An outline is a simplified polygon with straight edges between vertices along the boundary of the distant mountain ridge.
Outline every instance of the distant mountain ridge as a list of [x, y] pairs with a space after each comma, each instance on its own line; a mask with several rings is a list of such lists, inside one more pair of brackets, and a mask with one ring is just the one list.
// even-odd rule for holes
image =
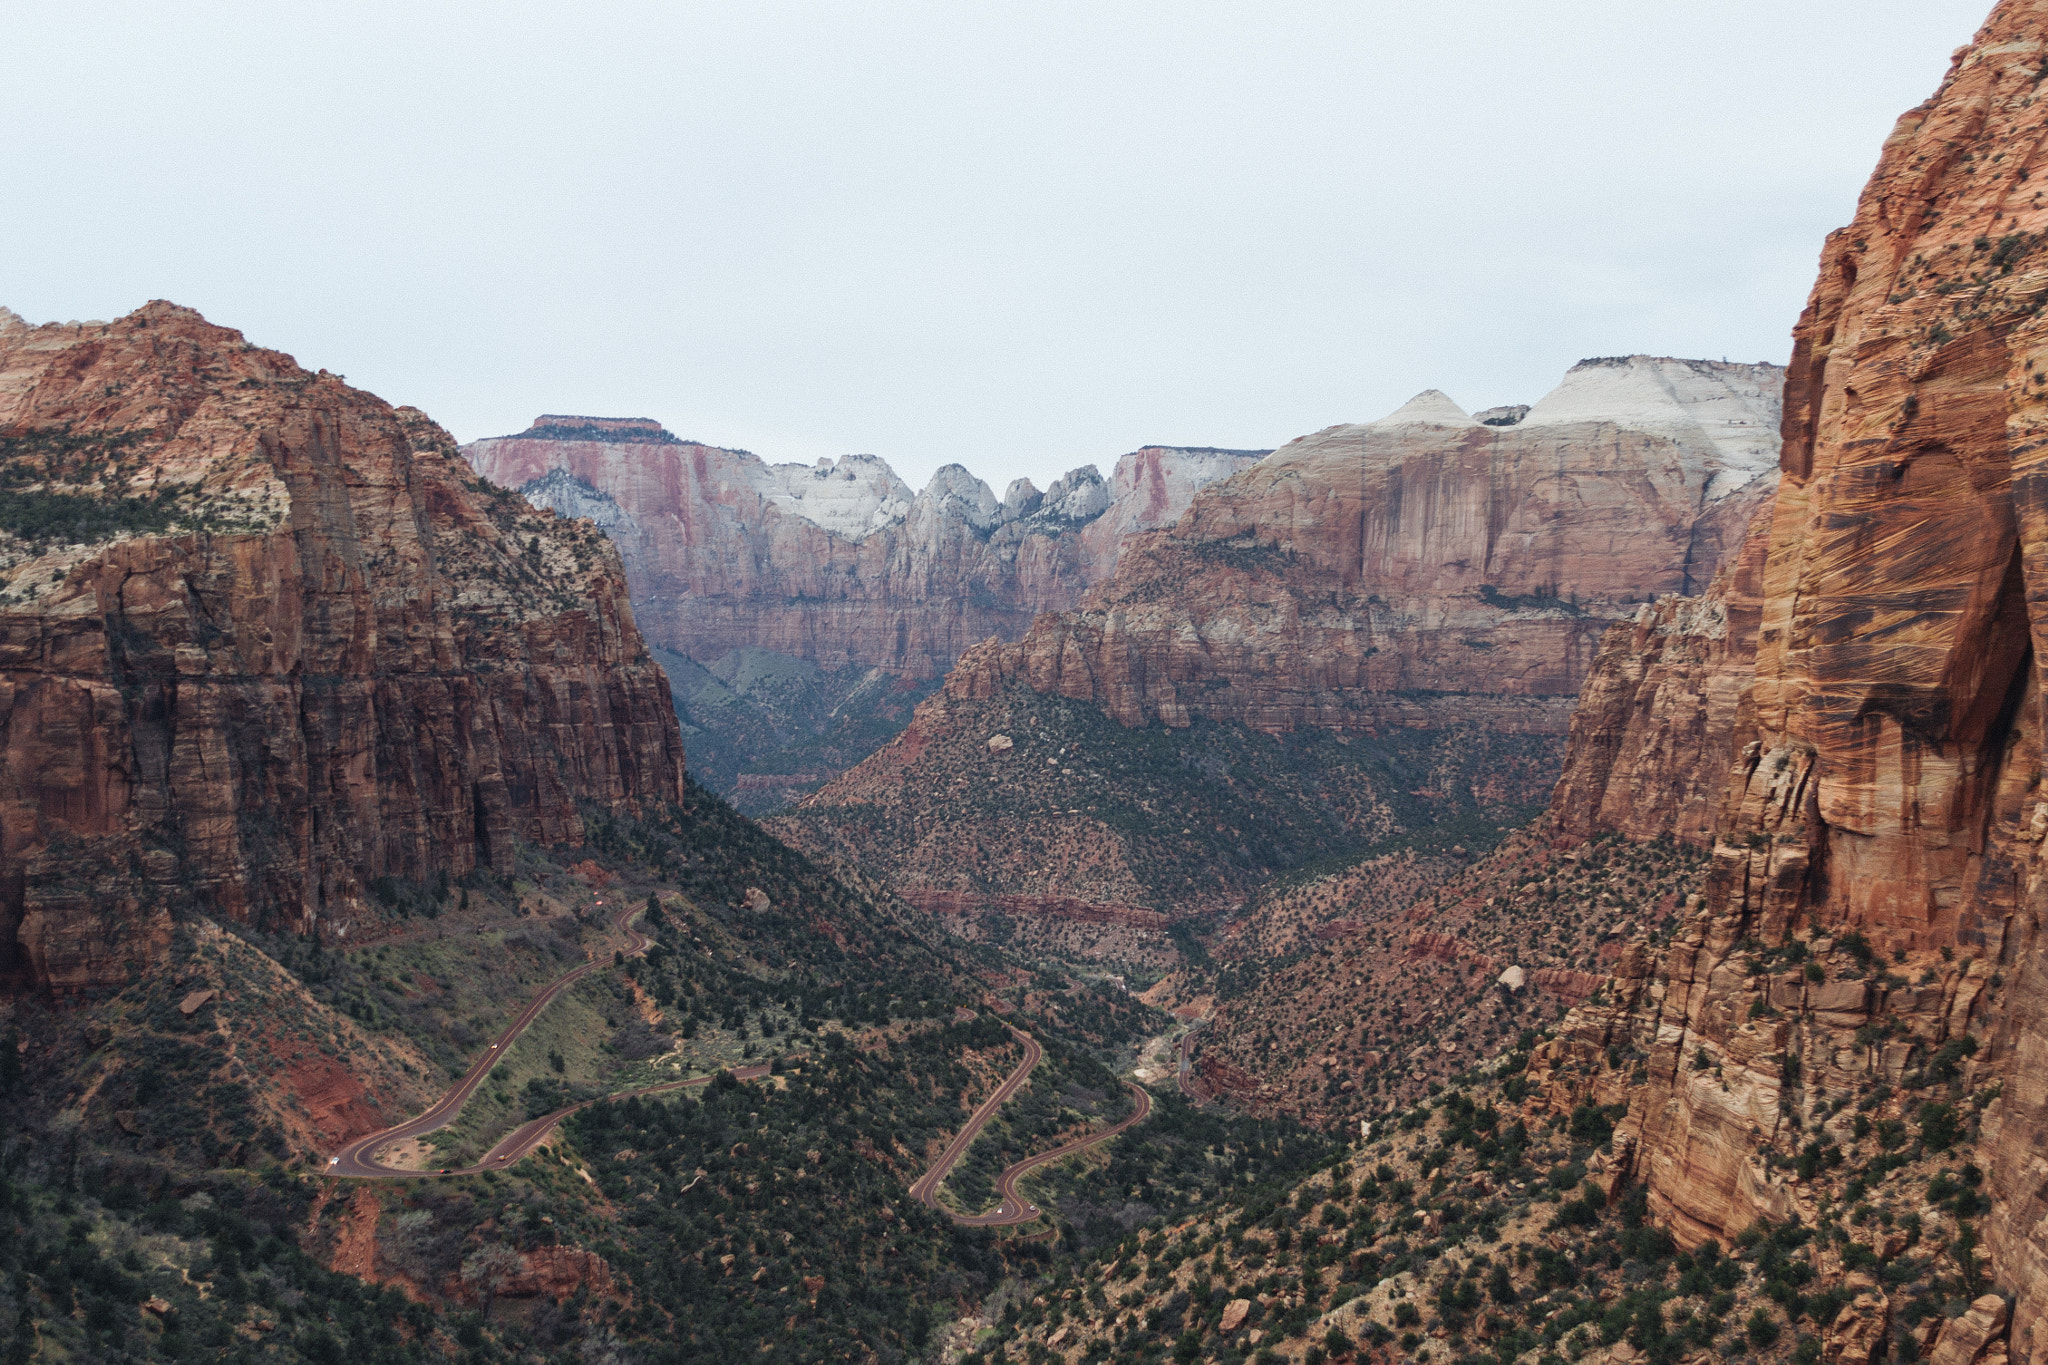
[[1107, 481], [1093, 465], [1078, 466], [1041, 492], [1028, 478], [1012, 481], [1001, 496], [958, 463], [941, 467], [922, 491], [913, 491], [879, 456], [856, 454], [806, 464], [771, 464], [748, 452], [679, 439], [649, 420], [543, 415], [526, 433], [471, 442], [463, 452], [479, 472], [566, 516], [592, 518], [621, 547], [640, 624], [654, 642], [709, 665], [735, 649], [766, 649], [833, 669], [859, 664], [916, 679], [937, 679], [967, 647], [991, 635], [1014, 640], [1042, 611], [1072, 608], [1088, 587], [1112, 571], [1123, 539], [1176, 518], [1200, 488], [1257, 461], [1267, 452], [1150, 446], [1121, 458]]
[[1697, 592], [1732, 554], [1774, 488], [1784, 372], [1780, 367], [1640, 356], [1583, 361], [1517, 422], [1480, 422], [1437, 389], [1424, 392], [1378, 422], [1334, 426], [1291, 442], [1255, 465], [1201, 490], [1173, 526], [1129, 539], [1112, 572], [1075, 611], [1039, 618], [1022, 642], [976, 649], [946, 684], [954, 696], [985, 695], [1013, 676], [1038, 691], [1096, 703], [1124, 724], [1184, 726], [1200, 716], [1277, 732], [1309, 724], [1342, 729], [1417, 722], [1416, 701], [1429, 695], [1552, 699], [1559, 733], [1605, 628], [1661, 594]]
[[[1712, 576], [1777, 485], [1774, 449], [1784, 371], [1774, 366], [1631, 357], [1583, 362], [1517, 422], [1481, 423], [1441, 391], [1426, 391], [1379, 421], [1326, 428], [1199, 490], [1173, 524], [1125, 538], [1113, 571], [1073, 611], [1043, 614], [1019, 642], [989, 639], [968, 652], [899, 737], [771, 821], [779, 835], [813, 854], [856, 862], [909, 899], [958, 917], [1033, 900], [1070, 919], [1068, 902], [1179, 913], [1229, 909], [1277, 874], [1450, 820], [1514, 820], [1556, 782], [1577, 695], [1612, 624]], [[1238, 783], [1261, 793], [1258, 809], [1239, 809]], [[1075, 703], [1117, 723], [1088, 724]]]

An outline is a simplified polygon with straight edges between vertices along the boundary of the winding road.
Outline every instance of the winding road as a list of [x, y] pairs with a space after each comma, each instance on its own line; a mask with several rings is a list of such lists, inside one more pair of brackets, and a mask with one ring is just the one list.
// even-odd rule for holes
[[1198, 1019], [1186, 1029], [1176, 1045], [1177, 1068], [1176, 1075], [1176, 1085], [1181, 1092], [1193, 1098], [1188, 1086], [1188, 1079], [1191, 1066], [1196, 1032], [1210, 1021], [1206, 1019]]
[[1043, 1214], [1017, 1191], [1016, 1182], [1032, 1170], [1108, 1140], [1149, 1116], [1150, 1094], [1134, 1083], [1125, 1081], [1135, 1100], [1134, 1112], [1115, 1125], [1013, 1164], [999, 1175], [995, 1184], [1001, 1201], [993, 1211], [977, 1215], [960, 1214], [938, 1203], [938, 1190], [952, 1168], [1005, 1102], [1012, 1098], [1044, 1055], [1042, 1047], [1028, 1033], [1006, 1025], [1025, 1050], [1024, 1060], [978, 1108], [929, 1169], [910, 1189], [912, 1198], [966, 1226], [1015, 1226], [1038, 1219]]
[[[339, 1177], [383, 1179], [466, 1175], [502, 1169], [533, 1152], [560, 1121], [593, 1104], [672, 1091], [710, 1083], [710, 1075], [668, 1082], [582, 1101], [528, 1121], [501, 1139], [473, 1166], [419, 1170], [387, 1166], [372, 1155], [396, 1142], [423, 1136], [451, 1123], [512, 1044], [553, 1000], [602, 965], [596, 954], [539, 991], [458, 1082], [428, 1109], [411, 1120], [355, 1139], [330, 1158], [325, 1174]], [[1025, 1031], [1006, 1025], [1025, 1050], [1024, 1060], [976, 1111], [909, 1193], [921, 1203], [969, 1226], [1012, 1226], [1037, 1220], [1042, 1213], [1016, 1190], [1016, 1182], [1032, 1170], [1108, 1140], [1149, 1116], [1151, 1097], [1141, 1086], [1125, 1081], [1136, 1102], [1133, 1112], [1115, 1125], [1015, 1163], [1000, 1174], [995, 1185], [1002, 1200], [992, 1212], [969, 1216], [941, 1207], [936, 1194], [950, 1170], [1000, 1109], [1024, 1084], [1043, 1056], [1043, 1047]], [[632, 956], [643, 954], [653, 941], [630, 923], [645, 907], [631, 902], [613, 917], [613, 927], [626, 937]], [[771, 1072], [769, 1063], [731, 1069], [736, 1080], [756, 1079]]]
[[[602, 964], [596, 954], [542, 988], [455, 1085], [420, 1116], [352, 1141], [330, 1158], [325, 1174], [361, 1178], [412, 1178], [427, 1176], [471, 1174], [508, 1165], [540, 1144], [554, 1124], [596, 1100], [573, 1105], [522, 1125], [491, 1149], [477, 1165], [458, 1169], [412, 1170], [387, 1166], [374, 1160], [371, 1154], [392, 1143], [429, 1134], [454, 1121], [464, 1105], [516, 1039], [550, 1003]], [[644, 910], [644, 905], [630, 902], [613, 917], [612, 926], [626, 937], [632, 956], [644, 953], [653, 941], [629, 922]], [[709, 1082], [709, 1076], [659, 1085], [602, 1099], [626, 1098], [628, 1094], [648, 1094]], [[743, 1080], [768, 1072], [764, 1065], [734, 1072]]]

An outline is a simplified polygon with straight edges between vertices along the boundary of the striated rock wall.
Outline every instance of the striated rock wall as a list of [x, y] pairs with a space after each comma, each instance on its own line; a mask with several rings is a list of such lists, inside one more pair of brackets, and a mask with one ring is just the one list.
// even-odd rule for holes
[[115, 983], [163, 952], [172, 908], [338, 934], [366, 913], [364, 885], [384, 875], [420, 882], [511, 863], [514, 840], [580, 842], [580, 800], [618, 809], [681, 798], [683, 752], [666, 683], [637, 632], [616, 555], [602, 537], [477, 480], [440, 427], [161, 301], [110, 324], [31, 326], [0, 312], [0, 971], [12, 982], [58, 991]]
[[[1534, 1069], [1559, 1105], [1585, 1098], [1631, 1103], [1623, 1135], [1654, 1212], [1686, 1241], [1729, 1236], [1757, 1217], [1818, 1216], [1783, 1159], [1808, 1140], [1852, 1146], [1858, 1107], [1912, 1135], [1930, 1103], [1953, 1105], [1993, 1201], [1983, 1227], [1989, 1280], [2014, 1299], [2010, 1315], [1950, 1352], [1951, 1323], [1936, 1356], [2048, 1359], [2048, 953], [2041, 851], [2048, 810], [2041, 787], [2042, 682], [2037, 658], [2048, 619], [2048, 242], [2048, 104], [2041, 101], [2048, 0], [2005, 0], [1954, 62], [1935, 97], [1899, 120], [1850, 226], [1830, 236], [1789, 367], [1780, 483], [1762, 574], [1753, 688], [1737, 712], [1704, 906], [1663, 950], [1625, 955], [1604, 1001], [1576, 1010]], [[1611, 776], [1563, 788], [1564, 819], [1625, 822], [1632, 789], [1680, 822], [1698, 818], [1693, 794], [1641, 780], [1650, 729], [1624, 716], [1660, 669], [1693, 698], [1674, 710], [1665, 752], [1718, 747], [1716, 713], [1693, 679], [1733, 660], [1733, 646], [1689, 645], [1651, 629], [1634, 673], [1588, 691], [1607, 717], [1583, 729], [1612, 756], [1584, 766]], [[1639, 1055], [1648, 1080], [1634, 1088], [1598, 1058]]]
[[1096, 703], [1127, 726], [1220, 719], [1274, 732], [1306, 725], [1361, 729], [1408, 722], [1434, 698], [1507, 697], [1558, 701], [1541, 723], [1560, 729], [1609, 625], [1660, 594], [1698, 590], [1731, 554], [1776, 480], [1771, 460], [1782, 372], [1772, 366], [1628, 357], [1583, 361], [1556, 391], [1511, 425], [1481, 423], [1432, 390], [1380, 422], [1331, 428], [1294, 441], [1259, 463], [1201, 491], [1173, 527], [1134, 538], [1080, 610], [1039, 619], [1020, 644], [976, 668], [1026, 680], [1034, 690]]
[[992, 635], [1014, 640], [1043, 611], [1067, 609], [1113, 569], [1125, 538], [1177, 518], [1199, 487], [1253, 463], [1266, 452], [1148, 447], [1123, 457], [1106, 483], [1092, 465], [1073, 471], [1042, 492], [1020, 479], [1000, 498], [958, 464], [944, 467], [915, 495], [881, 459], [861, 454], [806, 465], [770, 465], [749, 453], [682, 441], [648, 422], [544, 416], [525, 434], [474, 442], [463, 451], [480, 473], [564, 514], [594, 519], [620, 548], [639, 619], [651, 640], [706, 664], [738, 649], [767, 649], [832, 668], [855, 664], [920, 678], [939, 678], [968, 646]]
[[1611, 830], [1644, 840], [1668, 832], [1693, 844], [1709, 843], [1741, 735], [1744, 743], [1755, 726], [1749, 703], [1762, 601], [1762, 574], [1770, 524], [1768, 503], [1738, 553], [1701, 597], [1668, 596], [1639, 608], [1633, 620], [1612, 626], [1603, 640], [1572, 717], [1566, 766], [1550, 805], [1560, 831], [1580, 838]]

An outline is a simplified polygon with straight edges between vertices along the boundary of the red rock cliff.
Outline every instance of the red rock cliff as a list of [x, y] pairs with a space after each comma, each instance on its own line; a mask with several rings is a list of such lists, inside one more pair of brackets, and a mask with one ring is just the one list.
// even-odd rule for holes
[[[1656, 1213], [1686, 1240], [1731, 1235], [1757, 1216], [1814, 1215], [1788, 1174], [1762, 1159], [1818, 1137], [1848, 1142], [1854, 1107], [1824, 1101], [1854, 1094], [1906, 1119], [1929, 1097], [1958, 1104], [1994, 1202], [1984, 1227], [1993, 1283], [2014, 1295], [2009, 1351], [2019, 1361], [2048, 1359], [2048, 979], [2041, 852], [2048, 810], [2041, 787], [2041, 639], [2048, 628], [2048, 321], [2048, 102], [2041, 99], [2048, 0], [2006, 0], [1956, 58], [1935, 97], [1899, 121], [1850, 226], [1829, 237], [1815, 291], [1797, 327], [1787, 389], [1781, 481], [1763, 571], [1754, 686], [1738, 723], [1705, 909], [1660, 957], [1625, 957], [1610, 1006], [1582, 1008], [1540, 1065], [1563, 1091], [1629, 1098], [1637, 1167]], [[1597, 1080], [1599, 1051], [1617, 1043], [1647, 1052], [1648, 1086], [1626, 1095]], [[1763, 950], [1796, 940], [1817, 956], [1825, 981], [1764, 971]], [[1929, 1059], [1968, 1036], [1979, 1046], [1950, 1084], [1927, 1090]], [[2008, 1348], [1986, 1338], [1955, 1358], [1962, 1362]]]
[[[1310, 725], [1360, 728], [1414, 720], [1433, 695], [1468, 719], [1476, 696], [1548, 700], [1539, 720], [1509, 721], [1560, 730], [1608, 626], [1659, 594], [1698, 590], [1733, 549], [1772, 485], [1780, 374], [1776, 367], [1632, 357], [1586, 361], [1514, 426], [1484, 425], [1432, 390], [1380, 422], [1331, 428], [1294, 441], [1258, 464], [1199, 492], [1174, 527], [1135, 538], [1079, 611], [1041, 618], [1020, 645], [974, 668], [1024, 678], [1035, 691], [1093, 701], [1126, 725], [1224, 720], [1275, 731]], [[948, 687], [985, 687], [963, 677]]]
[[0, 968], [12, 982], [61, 991], [118, 981], [163, 948], [173, 907], [308, 930], [340, 931], [364, 913], [365, 882], [509, 867], [515, 841], [580, 842], [579, 800], [617, 809], [681, 798], [683, 753], [667, 686], [637, 632], [616, 557], [602, 537], [476, 479], [440, 427], [160, 301], [110, 324], [31, 326], [0, 310], [0, 780]]
[[1668, 832], [1696, 846], [1710, 842], [1737, 749], [1755, 730], [1749, 703], [1761, 609], [1762, 572], [1770, 526], [1768, 503], [1738, 553], [1701, 597], [1668, 596], [1639, 608], [1634, 619], [1613, 626], [1603, 639], [1572, 716], [1565, 770], [1552, 797], [1551, 811], [1561, 832], [1583, 837], [1612, 829], [1642, 840]]
[[991, 635], [1015, 640], [1042, 611], [1067, 609], [1113, 568], [1124, 538], [1176, 518], [1200, 486], [1253, 463], [1263, 452], [1148, 448], [1123, 457], [1107, 484], [1092, 466], [1073, 471], [1043, 493], [1020, 479], [1000, 498], [958, 464], [947, 466], [917, 495], [874, 456], [854, 455], [812, 466], [768, 464], [752, 454], [677, 439], [652, 422], [544, 415], [527, 433], [475, 442], [464, 450], [479, 472], [567, 515], [592, 518], [620, 547], [637, 611], [650, 640], [705, 663], [739, 647], [768, 649], [832, 667], [858, 663], [921, 679], [941, 676], [967, 647]]

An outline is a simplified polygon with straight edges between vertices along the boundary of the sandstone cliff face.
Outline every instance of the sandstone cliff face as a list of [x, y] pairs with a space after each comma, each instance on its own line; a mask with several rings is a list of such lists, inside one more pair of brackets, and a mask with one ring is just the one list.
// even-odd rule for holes
[[1659, 594], [1699, 590], [1732, 552], [1770, 490], [1781, 372], [1774, 367], [1629, 357], [1582, 362], [1558, 389], [1509, 426], [1481, 423], [1432, 390], [1377, 423], [1336, 427], [1296, 440], [1259, 463], [1201, 491], [1173, 527], [1134, 539], [1080, 610], [1039, 620], [1019, 645], [976, 667], [990, 676], [1023, 678], [1035, 690], [1094, 702], [1126, 725], [1222, 720], [1276, 732], [1307, 725], [1352, 729], [1413, 722], [1445, 696], [1465, 715], [1472, 695], [1549, 700], [1541, 724], [1559, 732], [1608, 626]]
[[222, 917], [339, 934], [364, 913], [363, 886], [379, 876], [421, 880], [510, 865], [514, 840], [580, 842], [579, 800], [619, 809], [681, 798], [683, 752], [666, 684], [638, 635], [615, 554], [601, 537], [475, 479], [442, 429], [168, 303], [154, 303], [114, 323], [31, 327], [0, 311], [0, 969], [13, 982], [59, 991], [116, 982], [163, 951], [174, 905]]
[[1015, 640], [1042, 611], [1067, 609], [1113, 568], [1124, 538], [1177, 518], [1200, 486], [1251, 464], [1266, 452], [1148, 448], [1123, 457], [1107, 483], [1091, 465], [1072, 472], [1043, 492], [1019, 479], [1000, 498], [958, 464], [942, 468], [924, 491], [913, 494], [881, 459], [859, 454], [811, 465], [770, 465], [751, 454], [677, 439], [650, 421], [544, 416], [525, 434], [476, 442], [463, 449], [480, 473], [568, 516], [592, 517], [620, 547], [639, 620], [651, 641], [708, 664], [737, 649], [766, 649], [833, 669], [856, 664], [916, 678], [939, 678], [968, 646], [992, 635]]
[[1639, 608], [1633, 620], [1617, 624], [1604, 637], [1573, 714], [1565, 769], [1550, 803], [1559, 830], [1579, 838], [1612, 830], [1642, 840], [1668, 833], [1695, 845], [1710, 843], [1739, 742], [1746, 743], [1755, 726], [1749, 703], [1761, 609], [1762, 572], [1770, 525], [1768, 509], [1757, 519], [1738, 556], [1724, 567], [1701, 597], [1668, 596]]
[[[1631, 357], [1583, 362], [1535, 408], [1480, 423], [1439, 393], [1424, 394], [1382, 422], [1327, 429], [1199, 491], [1173, 527], [1134, 536], [1080, 610], [1042, 616], [1016, 645], [990, 639], [967, 652], [900, 738], [805, 798], [775, 829], [809, 852], [859, 862], [909, 895], [1041, 896], [1187, 910], [1233, 904], [1277, 869], [1299, 864], [1294, 841], [1316, 828], [1321, 858], [1464, 811], [1502, 814], [1550, 787], [1574, 700], [1608, 626], [1656, 595], [1707, 583], [1771, 491], [1781, 372], [1777, 368]], [[1307, 804], [1272, 817], [1285, 832], [1270, 857], [1186, 844], [1216, 822], [1185, 819], [1179, 853], [1139, 847], [1120, 823], [1097, 839], [1085, 800], [1053, 812], [1062, 828], [1021, 839], [989, 817], [1009, 760], [977, 750], [1029, 709], [1028, 696], [1084, 703], [1118, 722], [1088, 744], [1105, 758], [1139, 828], [1161, 820], [1148, 788], [1124, 787], [1156, 757], [1151, 722], [1199, 736], [1249, 729], [1277, 736], [1338, 731], [1337, 741], [1287, 749], [1291, 773], [1266, 779], [1277, 804], [1298, 793]], [[1408, 747], [1434, 742], [1463, 757], [1402, 778]], [[1201, 868], [1200, 885], [1122, 868], [1131, 859]], [[1386, 761], [1384, 772], [1336, 777], [1349, 766]], [[1363, 799], [1377, 807], [1325, 821]], [[1639, 741], [1630, 756], [1650, 765], [1655, 756]]]
[[[1729, 1235], [1759, 1215], [1813, 1214], [1796, 1184], [1764, 1159], [1804, 1141], [1793, 1121], [1840, 1140], [1853, 1115], [1846, 1107], [1823, 1119], [1823, 1097], [1864, 1094], [1880, 1119], [1931, 1098], [1954, 1102], [1978, 1126], [1976, 1157], [1995, 1201], [1985, 1229], [1995, 1283], [2015, 1294], [2009, 1350], [2020, 1361], [2048, 1358], [2048, 951], [2044, 951], [2039, 646], [2048, 627], [2048, 253], [2048, 216], [2037, 181], [2048, 169], [2048, 106], [2039, 99], [2048, 1], [2007, 0], [1955, 60], [1937, 95], [1897, 124], [1852, 225], [1829, 238], [1814, 294], [1797, 328], [1786, 396], [1783, 467], [1763, 574], [1754, 687], [1739, 725], [1704, 910], [1664, 953], [1626, 958], [1607, 1004], [1578, 1011], [1545, 1062], [1561, 1098], [1590, 1092], [1632, 1101], [1628, 1131], [1655, 1212], [1685, 1239]], [[1620, 1046], [1647, 1054], [1648, 1086], [1633, 1093], [1597, 1078], [1596, 1050]], [[1781, 944], [1815, 958], [1821, 980], [1782, 970]], [[1591, 819], [1593, 796], [1578, 792], [1574, 808]]]

